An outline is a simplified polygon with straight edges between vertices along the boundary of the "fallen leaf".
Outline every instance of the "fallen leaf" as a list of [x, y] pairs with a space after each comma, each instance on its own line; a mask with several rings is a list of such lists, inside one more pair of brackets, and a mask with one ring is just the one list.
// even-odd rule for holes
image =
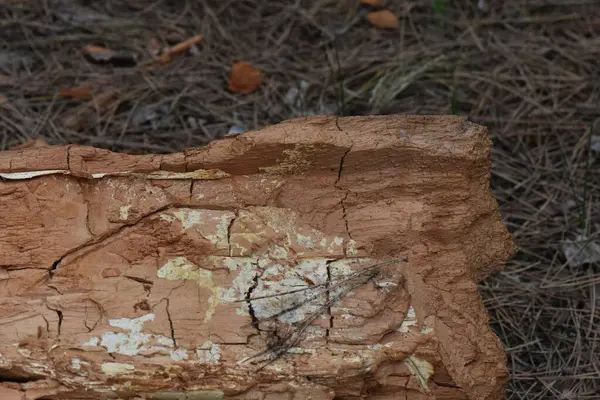
[[161, 55], [157, 58], [157, 62], [161, 64], [169, 63], [174, 55], [181, 53], [189, 49], [189, 48], [203, 40], [203, 35], [196, 35], [184, 41], [183, 41], [168, 49]]
[[60, 91], [58, 95], [61, 97], [68, 97], [74, 99], [87, 99], [93, 97], [93, 92], [91, 88], [87, 87], [76, 87], [72, 88], [67, 88]]
[[397, 17], [391, 12], [387, 10], [383, 10], [381, 11], [376, 11], [368, 13], [367, 18], [370, 23], [375, 26], [379, 28], [395, 28], [399, 27], [399, 22]]
[[91, 45], [84, 48], [84, 52], [87, 58], [91, 61], [100, 64], [105, 64], [109, 63], [118, 67], [129, 67], [137, 65], [137, 55], [133, 52], [125, 50], [118, 50], [120, 51], [113, 50], [100, 46]]
[[7, 98], [5, 96], [1, 95], [0, 96], [0, 105], [6, 102], [7, 102]]
[[23, 143], [11, 147], [11, 150], [15, 150], [33, 148], [45, 147], [49, 145], [43, 138], [38, 138], [34, 139], [30, 139]]
[[90, 45], [84, 48], [86, 55], [95, 61], [102, 62], [108, 62], [114, 55], [114, 51], [101, 46]]
[[381, 2], [381, 0], [361, 0], [361, 4], [369, 6], [379, 8], [383, 7], [383, 5]]
[[228, 91], [236, 93], [249, 93], [257, 89], [264, 79], [264, 76], [260, 70], [248, 62], [239, 62], [232, 65], [230, 81], [228, 87]]

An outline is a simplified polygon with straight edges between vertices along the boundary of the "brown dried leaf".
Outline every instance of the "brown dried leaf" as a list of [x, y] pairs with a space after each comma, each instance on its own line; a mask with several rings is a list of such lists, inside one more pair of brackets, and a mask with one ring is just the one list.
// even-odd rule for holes
[[68, 97], [74, 99], [88, 99], [93, 97], [93, 92], [91, 88], [87, 87], [76, 87], [72, 88], [67, 88], [60, 91], [58, 95], [61, 97]]
[[361, 3], [364, 5], [370, 6], [372, 7], [379, 8], [383, 7], [381, 0], [361, 0]]
[[398, 28], [400, 25], [397, 17], [391, 12], [387, 10], [380, 11], [376, 11], [368, 13], [367, 18], [370, 23], [375, 26], [379, 28]]
[[88, 57], [95, 61], [100, 62], [108, 62], [115, 55], [114, 51], [101, 46], [90, 45], [85, 47], [84, 51]]
[[0, 95], [0, 105], [7, 102], [7, 98], [3, 95]]
[[230, 81], [228, 87], [228, 91], [236, 93], [249, 93], [257, 89], [264, 79], [264, 76], [260, 70], [248, 62], [239, 62], [232, 65]]
[[118, 67], [129, 67], [137, 65], [137, 54], [131, 51], [123, 50], [116, 51], [100, 46], [91, 45], [84, 48], [84, 52], [87, 58], [91, 61], [100, 64], [105, 64], [109, 63]]
[[192, 46], [198, 43], [203, 40], [203, 35], [196, 35], [192, 37], [182, 42], [181, 42], [170, 48], [163, 54], [157, 58], [157, 62], [161, 64], [165, 64], [170, 63], [174, 55], [181, 53], [187, 50]]

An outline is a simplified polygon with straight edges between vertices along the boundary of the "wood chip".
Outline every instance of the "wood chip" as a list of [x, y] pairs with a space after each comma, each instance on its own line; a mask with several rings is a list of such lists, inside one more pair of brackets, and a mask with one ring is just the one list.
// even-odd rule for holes
[[400, 25], [397, 17], [391, 12], [387, 10], [380, 11], [375, 11], [368, 13], [367, 18], [370, 23], [375, 26], [379, 28], [398, 28]]

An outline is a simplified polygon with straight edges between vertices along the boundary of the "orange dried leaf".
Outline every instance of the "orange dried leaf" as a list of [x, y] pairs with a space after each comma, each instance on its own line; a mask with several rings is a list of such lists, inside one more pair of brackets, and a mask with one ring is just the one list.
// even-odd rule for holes
[[391, 12], [387, 10], [380, 11], [376, 11], [368, 13], [367, 18], [370, 23], [375, 26], [381, 28], [396, 28], [400, 25], [397, 17]]
[[158, 57], [157, 61], [164, 64], [169, 63], [174, 55], [181, 53], [187, 50], [192, 46], [198, 43], [203, 40], [203, 35], [196, 35], [184, 41], [179, 43], [165, 51], [165, 53]]
[[93, 92], [91, 88], [87, 87], [76, 87], [74, 88], [68, 88], [64, 89], [59, 92], [59, 96], [64, 97], [68, 97], [74, 99], [87, 99], [93, 97]]
[[381, 2], [381, 0], [361, 0], [361, 4], [369, 6], [379, 8], [383, 7], [383, 5]]
[[239, 62], [232, 65], [230, 81], [228, 87], [228, 91], [236, 93], [249, 93], [257, 89], [264, 79], [264, 76], [260, 70], [248, 62]]
[[91, 58], [96, 61], [109, 61], [114, 55], [114, 51], [101, 46], [90, 45], [84, 48], [84, 52]]

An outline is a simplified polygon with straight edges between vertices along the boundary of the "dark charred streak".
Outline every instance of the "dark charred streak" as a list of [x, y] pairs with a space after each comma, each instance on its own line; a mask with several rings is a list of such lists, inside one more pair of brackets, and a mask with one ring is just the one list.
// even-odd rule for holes
[[[194, 188], [195, 180], [193, 179], [191, 179], [190, 186], [189, 194], [189, 198], [188, 202], [191, 204], [192, 203]], [[187, 171], [187, 167], [186, 165], [186, 169]]]
[[53, 263], [51, 268], [49, 271], [49, 275], [50, 279], [52, 279], [54, 275], [56, 270], [57, 270], [58, 266], [62, 261], [64, 257], [64, 256], [62, 257]]
[[339, 189], [338, 184], [341, 178], [344, 165], [345, 158], [349, 152], [350, 152], [351, 148], [348, 148], [344, 153], [341, 158], [340, 160], [340, 164], [338, 170], [338, 175], [334, 184], [335, 187]]
[[340, 202], [342, 209], [343, 214], [343, 218], [345, 225], [346, 232], [348, 236], [350, 239], [354, 240], [352, 235], [349, 229], [346, 207], [345, 206], [345, 202], [350, 192], [351, 191], [347, 191], [345, 196], [344, 197]]
[[70, 160], [70, 158], [71, 146], [68, 146], [67, 149], [66, 158], [67, 170], [71, 171]]
[[16, 372], [15, 369], [5, 370], [0, 369], [0, 383], [21, 383], [19, 384], [34, 382], [39, 381], [44, 379], [46, 377], [33, 375], [34, 376], [29, 376], [23, 371]]
[[456, 389], [460, 389], [460, 387], [452, 384], [443, 382], [439, 382], [432, 378], [431, 381], [435, 383], [438, 386], [443, 387]]
[[330, 295], [331, 273], [331, 263], [334, 261], [327, 261], [326, 266], [327, 275], [326, 288], [326, 301], [329, 306], [327, 308], [327, 312], [329, 316], [329, 326], [326, 330], [325, 336], [327, 341], [330, 334], [330, 330], [333, 328], [333, 324], [334, 318], [331, 312], [331, 304], [330, 306], [331, 300]]
[[[251, 317], [252, 321], [252, 327], [256, 329], [256, 330], [260, 330], [259, 327], [259, 321], [255, 314], [251, 300], [252, 296], [252, 292], [257, 288], [258, 284], [259, 277], [259, 273], [257, 272], [253, 279], [253, 285], [249, 287], [246, 293], [246, 297], [245, 298], [248, 305], [249, 313]], [[257, 267], [257, 265], [254, 266]]]
[[237, 211], [233, 211], [235, 212], [235, 215], [230, 222], [227, 229], [227, 236], [228, 250], [228, 254], [231, 258], [232, 254], [231, 235], [231, 230], [233, 225], [235, 221], [238, 217], [239, 216]]
[[170, 314], [169, 307], [169, 300], [167, 297], [166, 302], [166, 312], [169, 322], [170, 327], [171, 337], [173, 341], [174, 347], [177, 347], [176, 337], [175, 336], [174, 325]]
[[60, 337], [61, 333], [63, 318], [63, 312], [59, 310], [55, 310], [58, 316], [59, 321], [58, 322], [58, 332], [57, 336]]
[[149, 285], [153, 285], [153, 281], [148, 280], [143, 278], [133, 276], [125, 275], [124, 276], [125, 278], [144, 284]]

